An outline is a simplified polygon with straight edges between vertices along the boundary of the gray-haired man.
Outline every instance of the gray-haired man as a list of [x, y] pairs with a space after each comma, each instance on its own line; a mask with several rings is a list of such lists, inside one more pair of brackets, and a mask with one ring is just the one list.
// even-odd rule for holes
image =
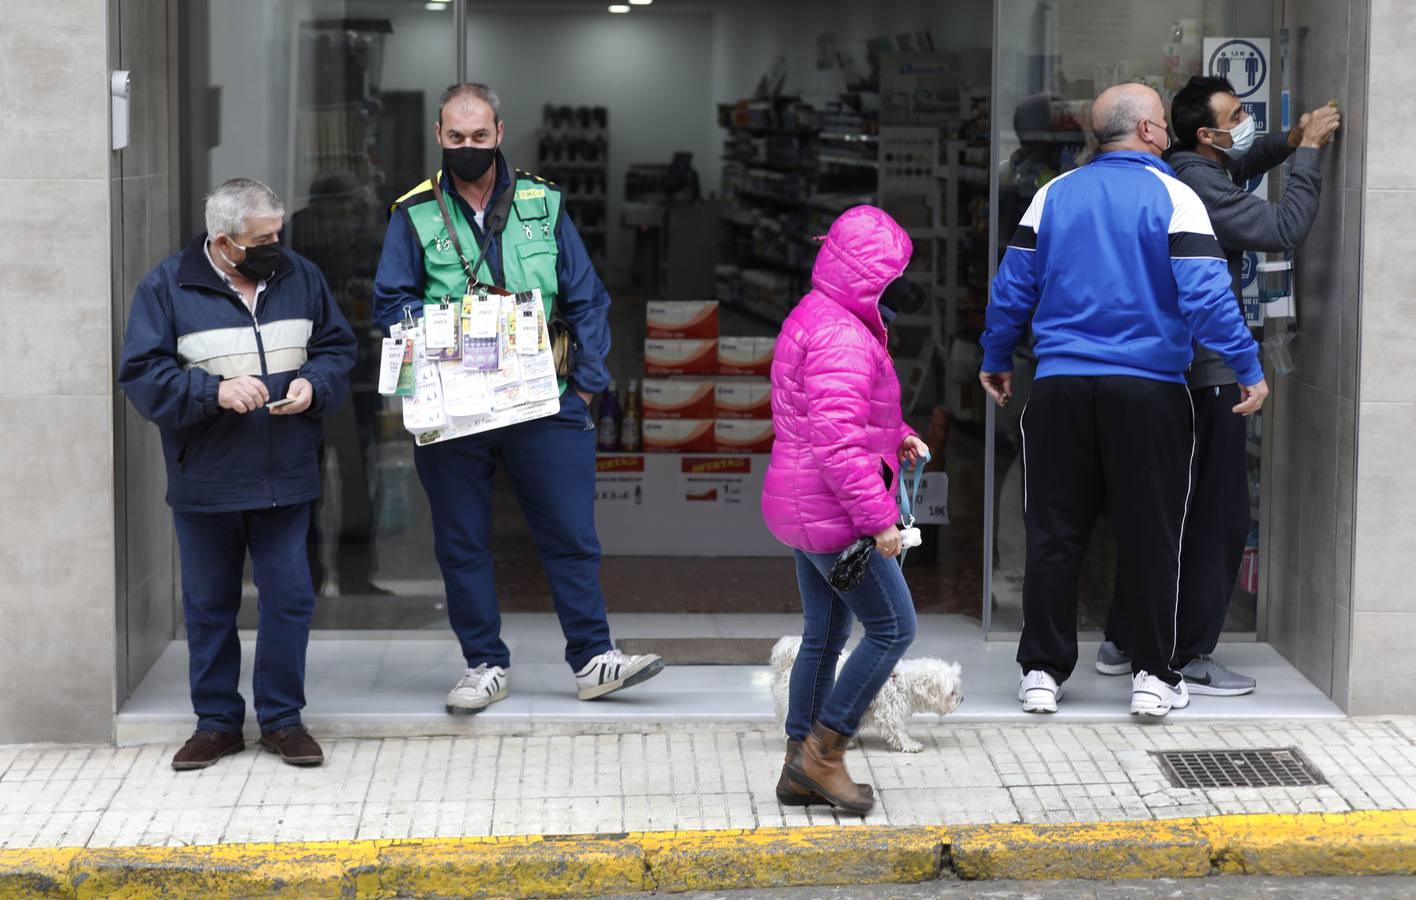
[[160, 428], [181, 562], [183, 603], [197, 731], [172, 760], [175, 770], [204, 768], [243, 748], [244, 701], [238, 690], [241, 650], [236, 626], [246, 555], [251, 557], [260, 606], [253, 693], [263, 746], [292, 765], [318, 765], [323, 752], [301, 723], [306, 648], [315, 603], [305, 546], [311, 503], [320, 493], [318, 418], [332, 412], [345, 397], [356, 350], [354, 336], [317, 267], [277, 244], [285, 208], [264, 183], [237, 178], [216, 188], [206, 201], [206, 232], [152, 270], [136, 289], [117, 379], [137, 411]]

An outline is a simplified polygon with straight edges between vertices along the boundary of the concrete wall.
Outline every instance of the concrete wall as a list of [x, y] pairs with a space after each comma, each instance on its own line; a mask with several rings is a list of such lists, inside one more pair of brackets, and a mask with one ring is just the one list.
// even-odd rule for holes
[[1411, 446], [1416, 437], [1416, 234], [1416, 168], [1412, 165], [1411, 146], [1416, 137], [1416, 95], [1411, 90], [1416, 69], [1411, 53], [1416, 27], [1408, 0], [1371, 0], [1365, 117], [1371, 123], [1365, 161], [1364, 193], [1360, 367], [1355, 367], [1360, 393], [1357, 411], [1355, 539], [1350, 637], [1351, 668], [1345, 697], [1351, 713], [1416, 713], [1416, 697], [1400, 689], [1408, 654], [1416, 642], [1416, 555], [1413, 551], [1413, 512], [1416, 508], [1416, 469]]
[[8, 358], [0, 389], [0, 603], [0, 743], [27, 740], [106, 741], [112, 733], [115, 690], [115, 564], [114, 437], [111, 348], [110, 167], [107, 76], [109, 53], [108, 0], [74, 0], [62, 3], [7, 3], [0, 39], [0, 187], [7, 208], [0, 220], [0, 308], [5, 309]]
[[[1336, 98], [1346, 118], [1339, 138], [1323, 152], [1323, 189], [1319, 215], [1305, 243], [1295, 254], [1295, 293], [1300, 308], [1295, 372], [1270, 378], [1274, 393], [1265, 416], [1264, 504], [1266, 519], [1262, 563], [1266, 586], [1266, 618], [1259, 632], [1320, 688], [1345, 704], [1351, 613], [1352, 517], [1355, 464], [1357, 328], [1361, 306], [1360, 290], [1363, 206], [1361, 156], [1365, 144], [1366, 46], [1366, 3], [1330, 3], [1319, 0], [1284, 0], [1275, 4], [1280, 26], [1290, 29], [1290, 76], [1295, 111], [1312, 109]], [[1272, 43], [1277, 61], [1280, 41]]]

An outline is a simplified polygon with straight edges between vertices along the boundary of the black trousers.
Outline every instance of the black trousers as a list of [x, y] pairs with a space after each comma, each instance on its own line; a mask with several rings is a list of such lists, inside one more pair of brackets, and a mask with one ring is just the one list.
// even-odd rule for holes
[[1060, 683], [1070, 676], [1077, 662], [1077, 600], [1079, 569], [1098, 516], [1105, 507], [1116, 532], [1116, 596], [1127, 599], [1119, 625], [1135, 671], [1144, 670], [1173, 684], [1180, 678], [1170, 665], [1175, 652], [1181, 545], [1189, 499], [1194, 448], [1194, 418], [1189, 390], [1184, 385], [1130, 377], [1054, 377], [1038, 380], [1022, 416], [1025, 514], [1027, 549], [1023, 597], [1024, 623], [1017, 658], [1023, 671], [1044, 670]]
[[[1242, 399], [1237, 385], [1192, 389], [1196, 439], [1192, 495], [1182, 543], [1178, 637], [1173, 666], [1178, 671], [1197, 657], [1213, 654], [1219, 640], [1242, 563], [1250, 525], [1245, 419], [1231, 410]], [[1106, 637], [1124, 649], [1125, 605], [1118, 590], [1108, 619]]]

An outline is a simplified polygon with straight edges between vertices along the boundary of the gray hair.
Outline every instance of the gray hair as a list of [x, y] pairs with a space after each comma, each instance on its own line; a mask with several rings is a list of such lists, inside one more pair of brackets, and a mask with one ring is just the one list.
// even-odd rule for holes
[[464, 97], [470, 97], [485, 103], [492, 109], [494, 116], [494, 123], [500, 123], [501, 101], [496, 91], [488, 85], [481, 83], [460, 83], [449, 86], [440, 97], [438, 107], [438, 121], [442, 122], [442, 111], [450, 101]]
[[1141, 122], [1150, 116], [1150, 99], [1139, 91], [1114, 91], [1107, 104], [1099, 103], [1094, 107], [1093, 127], [1097, 143], [1102, 147], [1126, 141], [1135, 134]]
[[283, 203], [271, 188], [259, 181], [247, 178], [235, 178], [222, 183], [205, 198], [205, 223], [208, 234], [212, 237], [222, 234], [235, 237], [245, 231], [247, 220], [254, 217], [284, 217], [285, 211]]

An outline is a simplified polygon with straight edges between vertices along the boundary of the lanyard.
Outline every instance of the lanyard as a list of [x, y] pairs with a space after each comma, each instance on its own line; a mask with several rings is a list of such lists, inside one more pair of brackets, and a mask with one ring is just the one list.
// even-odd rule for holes
[[451, 242], [467, 277], [467, 293], [471, 293], [474, 287], [480, 283], [475, 274], [485, 259], [495, 233], [492, 228], [488, 227], [485, 239], [480, 248], [480, 252], [475, 263], [469, 264], [463, 252], [458, 235], [452, 221], [447, 203], [440, 185], [440, 173], [431, 180], [433, 192]]

